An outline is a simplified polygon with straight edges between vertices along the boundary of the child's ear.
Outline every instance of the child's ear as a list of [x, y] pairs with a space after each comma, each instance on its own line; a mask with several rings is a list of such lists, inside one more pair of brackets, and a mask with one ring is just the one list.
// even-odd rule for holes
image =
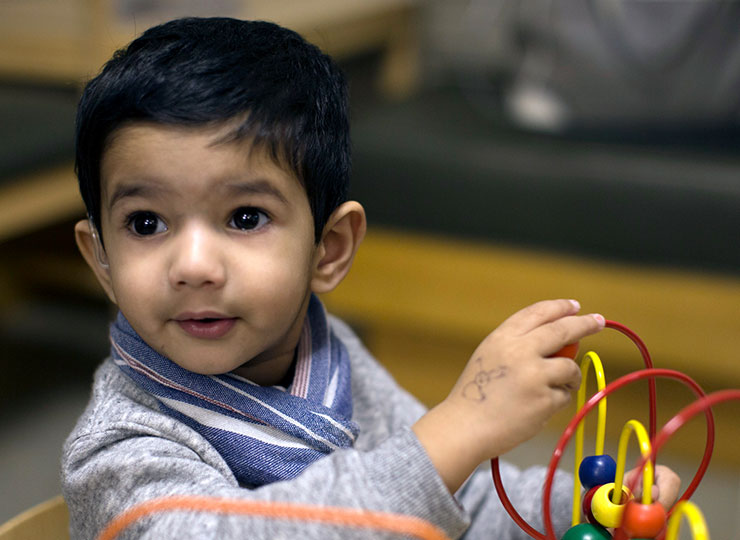
[[311, 284], [312, 291], [316, 293], [325, 293], [331, 291], [339, 284], [349, 271], [356, 253], [365, 235], [366, 229], [366, 218], [364, 209], [357, 201], [348, 201], [339, 206], [331, 215], [325, 226], [317, 251], [317, 260], [315, 264]]
[[104, 249], [90, 220], [81, 220], [75, 226], [75, 237], [77, 245], [83, 257], [94, 273], [110, 300], [116, 304], [115, 296], [111, 284], [109, 269]]

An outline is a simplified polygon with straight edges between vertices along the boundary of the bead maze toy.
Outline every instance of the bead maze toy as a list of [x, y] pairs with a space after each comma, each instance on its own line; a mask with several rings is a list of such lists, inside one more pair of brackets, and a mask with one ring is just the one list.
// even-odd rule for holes
[[[503, 486], [497, 458], [491, 461], [494, 486], [505, 509], [520, 528], [534, 540], [679, 540], [682, 523], [688, 523], [693, 540], [709, 540], [710, 536], [701, 510], [689, 500], [699, 485], [708, 467], [714, 447], [715, 429], [712, 407], [725, 401], [740, 400], [740, 390], [723, 390], [707, 395], [695, 381], [679, 371], [654, 368], [648, 349], [638, 335], [622, 324], [607, 319], [605, 327], [615, 329], [630, 338], [640, 351], [646, 368], [627, 374], [607, 385], [601, 359], [593, 350], [585, 354], [581, 362], [582, 381], [577, 396], [577, 412], [565, 428], [552, 455], [544, 485], [542, 510], [545, 532], [538, 532], [519, 515], [509, 499]], [[156, 499], [139, 504], [113, 519], [101, 533], [97, 540], [112, 540], [136, 521], [154, 513], [177, 511], [207, 512], [322, 523], [333, 526], [382, 531], [429, 540], [445, 540], [445, 534], [430, 523], [410, 516], [346, 508], [325, 507], [287, 503], [239, 500], [200, 496], [174, 496]], [[689, 420], [703, 412], [706, 418], [707, 438], [703, 457], [696, 473], [688, 487], [668, 512], [651, 498], [656, 455], [668, 439]], [[607, 396], [624, 386], [640, 380], [648, 380], [649, 424], [647, 430], [637, 419], [626, 422], [621, 432], [616, 460], [604, 453]], [[574, 489], [571, 528], [559, 539], [553, 529], [550, 503], [555, 473], [566, 446], [575, 433]], [[674, 379], [684, 384], [697, 396], [697, 400], [680, 411], [656, 433], [656, 378]], [[595, 452], [583, 458], [584, 420], [587, 414], [598, 407]], [[637, 439], [641, 456], [634, 475], [626, 485], [623, 480], [627, 446], [632, 435]], [[593, 365], [598, 390], [586, 401], [586, 380]], [[559, 351], [558, 356], [576, 357], [578, 346], [574, 344]], [[639, 501], [632, 494], [641, 476], [643, 489]]]
[[[705, 520], [699, 508], [689, 500], [699, 485], [708, 467], [714, 447], [715, 429], [711, 407], [722, 402], [740, 399], [740, 390], [724, 390], [707, 395], [695, 381], [679, 371], [654, 368], [648, 349], [638, 335], [622, 324], [607, 319], [605, 327], [615, 329], [630, 338], [640, 351], [646, 368], [626, 375], [607, 385], [601, 360], [594, 351], [586, 353], [581, 363], [582, 382], [577, 395], [577, 412], [565, 429], [552, 455], [543, 490], [543, 514], [544, 532], [537, 531], [518, 514], [508, 498], [501, 480], [497, 459], [492, 460], [492, 472], [494, 484], [505, 509], [522, 530], [535, 540], [558, 540], [552, 525], [550, 501], [555, 472], [567, 444], [575, 433], [574, 489], [571, 527], [559, 540], [627, 540], [678, 540], [682, 523], [687, 522], [694, 540], [710, 540]], [[705, 450], [699, 467], [689, 486], [667, 513], [658, 502], [652, 501], [651, 490], [654, 480], [654, 466], [658, 451], [680, 427], [702, 411], [705, 415], [707, 432]], [[623, 427], [619, 440], [617, 460], [604, 453], [607, 396], [624, 386], [647, 378], [649, 395], [649, 429], [636, 420], [628, 420]], [[683, 409], [664, 425], [656, 436], [656, 395], [655, 382], [657, 378], [674, 379], [686, 385], [697, 397], [696, 401]], [[597, 406], [598, 410], [595, 453], [583, 458], [584, 418]], [[641, 456], [634, 476], [627, 485], [623, 482], [627, 446], [632, 433], [637, 440]], [[591, 365], [594, 369], [598, 391], [586, 402], [586, 381]], [[643, 488], [641, 497], [638, 501], [632, 493], [641, 475]]]

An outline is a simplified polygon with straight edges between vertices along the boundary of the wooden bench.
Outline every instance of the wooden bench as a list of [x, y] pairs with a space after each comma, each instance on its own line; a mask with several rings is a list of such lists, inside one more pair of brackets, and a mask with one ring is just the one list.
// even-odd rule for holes
[[[478, 343], [511, 313], [539, 299], [566, 297], [579, 299], [585, 312], [598, 312], [635, 330], [650, 349], [656, 366], [684, 371], [708, 390], [740, 387], [740, 364], [737, 360], [740, 343], [740, 278], [726, 275], [615, 263], [483, 243], [376, 228], [371, 229], [345, 282], [324, 298], [330, 310], [351, 322], [361, 333], [368, 346], [404, 386], [430, 406], [444, 398]], [[625, 373], [642, 368], [641, 357], [630, 341], [619, 333], [608, 330], [582, 341], [581, 354], [593, 348], [603, 359], [608, 382]], [[638, 384], [610, 397], [609, 436], [615, 441], [624, 420], [634, 417], [646, 423], [647, 402], [646, 385]], [[740, 424], [734, 419], [738, 409], [731, 404], [716, 410], [720, 431], [715, 458], [739, 465]], [[669, 380], [658, 384], [659, 425], [693, 399], [689, 391]], [[670, 443], [666, 451], [700, 457], [705, 432], [701, 422], [693, 422]], [[551, 423], [552, 429], [561, 430], [574, 411], [568, 409]]]

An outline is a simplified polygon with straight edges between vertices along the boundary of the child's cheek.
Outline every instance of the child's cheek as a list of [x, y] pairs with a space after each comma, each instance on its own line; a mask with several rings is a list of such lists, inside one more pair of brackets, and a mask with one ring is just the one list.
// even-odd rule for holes
[[127, 317], [141, 316], [141, 312], [147, 312], [151, 314], [160, 313], [163, 309], [169, 287], [166, 273], [160, 269], [156, 269], [154, 265], [144, 262], [136, 264], [129, 262], [125, 264], [111, 264], [111, 285], [116, 298], [116, 303]]
[[255, 295], [267, 301], [283, 305], [292, 301], [294, 302], [303, 297], [307, 288], [307, 273], [303, 268], [286, 265], [265, 265], [256, 277], [248, 282], [248, 289], [243, 292], [249, 295]]

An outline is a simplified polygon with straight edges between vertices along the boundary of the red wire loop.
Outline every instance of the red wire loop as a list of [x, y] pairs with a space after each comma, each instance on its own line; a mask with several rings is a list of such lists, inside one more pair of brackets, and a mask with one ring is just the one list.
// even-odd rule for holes
[[[523, 531], [536, 540], [555, 540], [550, 509], [550, 498], [555, 471], [563, 451], [580, 421], [607, 395], [623, 386], [644, 378], [648, 378], [649, 402], [649, 435], [652, 441], [655, 437], [657, 421], [656, 377], [665, 377], [677, 379], [687, 385], [701, 398], [706, 395], [696, 382], [685, 374], [672, 370], [664, 370], [654, 369], [651, 357], [646, 345], [636, 333], [624, 325], [607, 319], [605, 326], [620, 332], [629, 338], [637, 347], [643, 359], [645, 369], [622, 377], [594, 395], [574, 417], [563, 434], [553, 454], [543, 490], [543, 519], [545, 527], [545, 534], [534, 529], [516, 510], [507, 495], [502, 482], [498, 457], [491, 460], [493, 482], [503, 506], [512, 519]], [[707, 469], [714, 448], [714, 420], [710, 409], [706, 409], [707, 425], [707, 439], [704, 456], [697, 472], [690, 485], [678, 501], [688, 499], [697, 488]], [[651, 458], [654, 462], [657, 452], [654, 448]], [[638, 481], [636, 474], [634, 482]], [[628, 487], [634, 488], [634, 484]]]
[[[556, 540], [551, 517], [550, 498], [555, 471], [565, 447], [574, 433], [579, 422], [605, 397], [624, 386], [641, 379], [658, 377], [675, 379], [685, 384], [700, 398], [704, 397], [705, 393], [695, 381], [683, 373], [668, 369], [644, 369], [624, 376], [607, 385], [604, 389], [594, 394], [573, 418], [564, 431], [553, 454], [545, 481], [543, 499], [543, 519], [545, 527], [545, 540]], [[714, 420], [710, 409], [706, 412], [707, 426], [707, 439], [704, 456], [697, 472], [689, 487], [678, 500], [685, 500], [691, 496], [703, 477], [709, 464], [714, 446]]]
[[[633, 331], [624, 325], [615, 321], [607, 320], [605, 327], [617, 330], [629, 338], [636, 345], [640, 352], [646, 369], [652, 369], [654, 366], [649, 352], [643, 340]], [[655, 437], [657, 426], [657, 412], [656, 383], [654, 377], [648, 380], [649, 422], [648, 432], [651, 440]]]
[[[723, 402], [733, 400], [740, 400], [740, 390], [736, 389], [718, 391], [705, 396], [686, 406], [667, 422], [653, 440], [652, 449], [650, 456], [640, 458], [637, 467], [642, 468], [648, 459], [654, 460], [658, 452], [675, 432], [700, 412], [704, 411], [707, 416], [712, 416], [711, 407]], [[688, 500], [698, 486], [696, 480], [677, 501]], [[626, 540], [626, 534], [621, 527], [615, 531], [614, 540]], [[627, 484], [629, 489], [633, 490], [638, 480], [638, 474]], [[668, 512], [669, 517], [674, 509]], [[664, 535], [658, 539], [663, 539]]]

